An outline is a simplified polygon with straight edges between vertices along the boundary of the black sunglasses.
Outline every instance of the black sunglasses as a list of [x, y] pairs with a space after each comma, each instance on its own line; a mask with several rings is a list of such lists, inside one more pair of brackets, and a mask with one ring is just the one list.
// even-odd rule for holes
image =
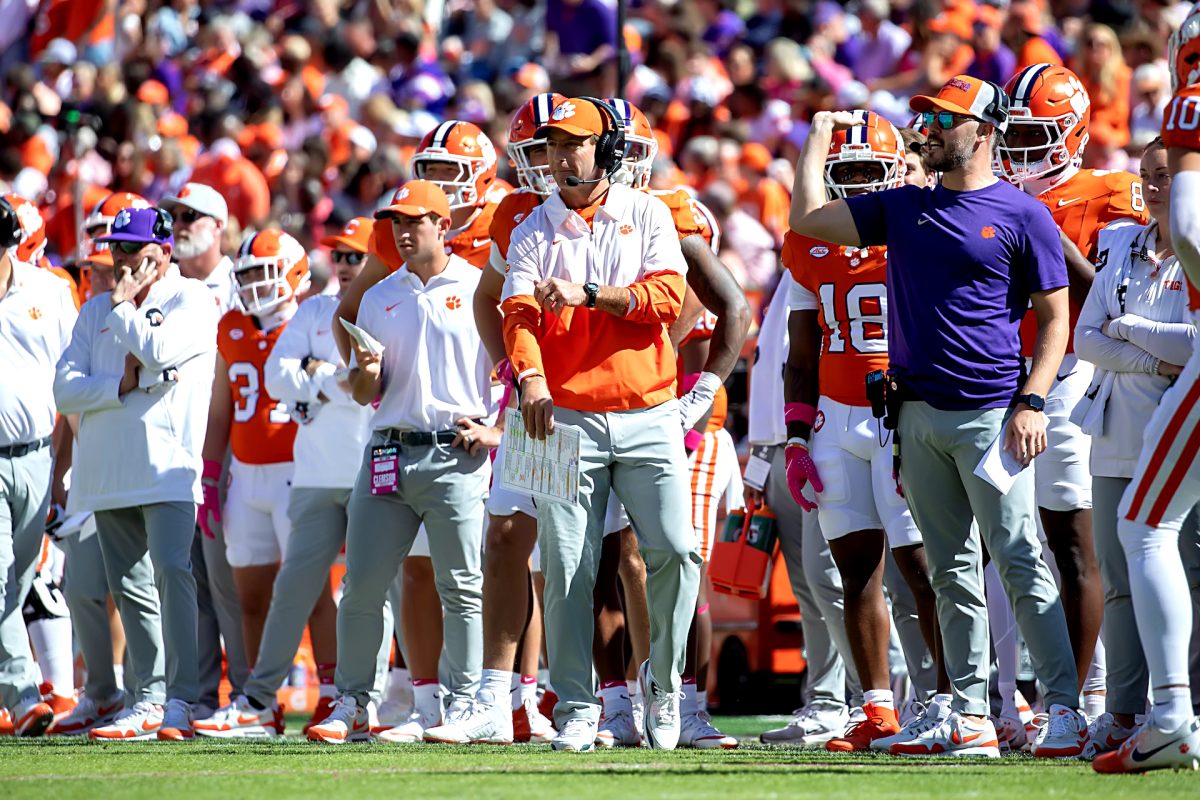
[[192, 224], [198, 220], [209, 216], [192, 209], [184, 209], [178, 214], [177, 218], [181, 223], [188, 224]]
[[332, 252], [332, 260], [336, 263], [345, 263], [354, 266], [360, 264], [366, 257], [365, 253], [336, 250]]
[[130, 255], [138, 253], [142, 248], [146, 246], [146, 242], [117, 241], [119, 242], [109, 242], [110, 250], [118, 250], [125, 254]]
[[940, 129], [945, 130], [949, 130], [966, 121], [974, 119], [973, 117], [961, 115], [946, 111], [927, 111], [922, 114], [923, 123], [926, 128], [930, 128], [934, 127], [935, 122]]

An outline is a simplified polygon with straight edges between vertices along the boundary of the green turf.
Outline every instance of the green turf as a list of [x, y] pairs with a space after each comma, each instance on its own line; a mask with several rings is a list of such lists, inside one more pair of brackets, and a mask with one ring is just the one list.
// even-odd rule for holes
[[629, 750], [586, 754], [554, 753], [544, 746], [480, 747], [365, 745], [317, 746], [295, 739], [271, 742], [224, 742], [97, 744], [79, 740], [0, 740], [0, 799], [31, 797], [48, 800], [83, 797], [101, 800], [192, 800], [261, 797], [283, 800], [298, 797], [476, 800], [513, 797], [522, 800], [636, 800], [647, 798], [883, 798], [890, 800], [979, 797], [991, 800], [1191, 798], [1200, 797], [1200, 774], [1160, 773], [1142, 776], [1110, 777], [1095, 775], [1087, 764], [1037, 762], [1025, 756], [995, 761], [911, 760], [871, 755], [845, 756], [759, 746], [753, 736], [780, 719], [744, 717], [718, 720], [723, 729], [748, 738], [738, 751], [718, 752]]

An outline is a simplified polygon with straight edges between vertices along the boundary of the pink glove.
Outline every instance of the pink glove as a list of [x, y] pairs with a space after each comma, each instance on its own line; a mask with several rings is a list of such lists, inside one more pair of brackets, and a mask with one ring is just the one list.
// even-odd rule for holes
[[499, 382], [505, 385], [511, 385], [515, 376], [511, 363], [507, 357], [496, 364], [495, 369], [496, 375]]
[[684, 438], [685, 449], [689, 454], [695, 451], [703, 441], [703, 434], [693, 428], [685, 433]]
[[206, 537], [211, 540], [216, 538], [214, 526], [220, 525], [222, 521], [219, 497], [219, 483], [222, 469], [222, 465], [218, 462], [204, 459], [202, 475], [202, 502], [198, 510], [198, 525]]
[[803, 494], [803, 488], [809, 482], [817, 493], [823, 492], [823, 484], [806, 445], [789, 443], [785, 450], [786, 474], [789, 490], [794, 500], [806, 511], [811, 511], [817, 508], [817, 504], [806, 499]]

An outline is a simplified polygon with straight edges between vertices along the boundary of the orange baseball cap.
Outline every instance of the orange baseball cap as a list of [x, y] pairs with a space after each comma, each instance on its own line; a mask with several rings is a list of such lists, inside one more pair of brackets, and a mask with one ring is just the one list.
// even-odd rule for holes
[[449, 218], [451, 214], [448, 197], [437, 184], [424, 180], [411, 180], [404, 184], [395, 192], [388, 206], [375, 212], [375, 219], [391, 218], [398, 215], [417, 217], [432, 213], [444, 218]]
[[772, 160], [771, 152], [761, 143], [752, 142], [742, 144], [739, 161], [741, 165], [754, 170], [765, 173]]
[[966, 75], [957, 75], [949, 80], [934, 97], [920, 95], [912, 97], [909, 104], [912, 111], [920, 113], [933, 110], [947, 111], [993, 124], [1002, 132], [1007, 129], [1009, 100], [1001, 87], [991, 82]]
[[586, 99], [576, 97], [564, 101], [557, 105], [551, 115], [549, 121], [535, 132], [535, 138], [544, 138], [550, 129], [561, 130], [575, 137], [599, 136], [609, 129], [609, 122], [602, 111], [592, 102]]
[[338, 233], [326, 236], [320, 240], [320, 244], [325, 247], [334, 248], [340, 247], [357, 252], [366, 253], [373, 228], [373, 223], [371, 219], [366, 217], [356, 217], [347, 222], [343, 229]]
[[957, 14], [943, 13], [930, 20], [925, 25], [930, 32], [937, 34], [947, 33], [955, 36], [962, 40], [969, 40], [972, 35], [972, 31], [970, 18]]
[[151, 79], [142, 83], [139, 87], [136, 93], [136, 99], [141, 102], [151, 105], [167, 105], [169, 101], [169, 92], [166, 86], [157, 80]]
[[173, 112], [168, 112], [158, 119], [157, 126], [157, 130], [159, 135], [165, 138], [179, 138], [187, 135], [189, 130], [188, 121], [182, 116]]
[[999, 29], [1003, 26], [1004, 18], [1004, 12], [992, 5], [981, 5], [976, 8], [973, 24], [977, 26], [982, 26], [995, 29]]

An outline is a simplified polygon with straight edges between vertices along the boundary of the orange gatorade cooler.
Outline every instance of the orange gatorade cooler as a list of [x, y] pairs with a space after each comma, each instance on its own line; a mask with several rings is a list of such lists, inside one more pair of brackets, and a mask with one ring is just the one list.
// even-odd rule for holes
[[730, 514], [720, 538], [714, 545], [709, 564], [709, 578], [716, 591], [751, 599], [760, 599], [766, 596], [774, 560], [778, 547], [775, 515], [765, 507], [748, 516], [743, 509]]

